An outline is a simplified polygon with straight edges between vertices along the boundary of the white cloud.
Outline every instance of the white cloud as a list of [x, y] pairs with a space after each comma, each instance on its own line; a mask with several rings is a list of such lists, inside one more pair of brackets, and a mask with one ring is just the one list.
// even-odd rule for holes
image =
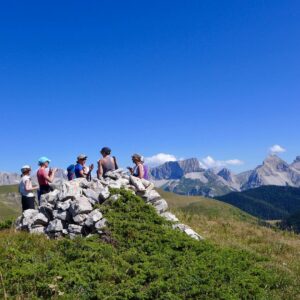
[[286, 152], [286, 149], [283, 147], [277, 144], [273, 145], [273, 146], [269, 148], [269, 150], [272, 154], [276, 154]]
[[201, 162], [207, 168], [217, 168], [229, 166], [238, 166], [244, 164], [244, 162], [238, 159], [232, 159], [223, 161], [221, 160], [216, 160], [212, 157], [210, 156], [206, 156], [208, 157], [203, 158]]
[[153, 156], [145, 158], [145, 162], [149, 165], [153, 167], [153, 166], [157, 166], [162, 164], [166, 162], [173, 161], [177, 161], [177, 159], [174, 155], [170, 154], [163, 153], [159, 153]]

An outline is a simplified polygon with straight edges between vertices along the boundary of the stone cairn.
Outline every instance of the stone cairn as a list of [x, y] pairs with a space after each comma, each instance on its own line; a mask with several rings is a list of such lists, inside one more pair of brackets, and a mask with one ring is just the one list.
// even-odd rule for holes
[[118, 200], [120, 194], [110, 195], [110, 188], [119, 189], [123, 188], [129, 190], [138, 195], [147, 203], [155, 208], [158, 214], [169, 221], [173, 222], [173, 228], [184, 232], [191, 237], [198, 240], [202, 240], [202, 237], [186, 225], [180, 224], [175, 215], [167, 211], [168, 207], [167, 203], [154, 188], [154, 184], [149, 181], [128, 175], [123, 169], [118, 169], [107, 173], [105, 178], [100, 179], [94, 178], [89, 182], [84, 178], [80, 178], [69, 181], [62, 180], [52, 185], [54, 190], [47, 194], [41, 196], [40, 205], [38, 209], [31, 209], [25, 210], [21, 216], [17, 219], [16, 224], [17, 230], [25, 230], [31, 233], [40, 234], [45, 234], [50, 238], [58, 238], [66, 236], [72, 239], [78, 236], [89, 236], [92, 234], [97, 234], [101, 235], [105, 234], [104, 228], [109, 225], [105, 217], [99, 208], [95, 208], [96, 204], [101, 203], [108, 204]]

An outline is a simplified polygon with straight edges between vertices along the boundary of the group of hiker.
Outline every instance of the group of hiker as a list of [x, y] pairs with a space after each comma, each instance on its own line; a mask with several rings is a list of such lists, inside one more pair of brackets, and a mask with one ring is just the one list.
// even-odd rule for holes
[[[54, 180], [57, 169], [53, 168], [48, 169], [51, 160], [45, 156], [38, 159], [39, 170], [38, 168], [37, 174], [38, 186], [33, 186], [31, 178], [31, 167], [28, 165], [24, 165], [21, 169], [21, 180], [19, 186], [19, 191], [22, 197], [22, 210], [31, 209], [35, 209], [35, 196], [34, 192], [37, 191], [39, 204], [41, 195], [48, 193], [52, 191], [51, 184]], [[90, 181], [92, 177], [92, 172], [94, 168], [93, 164], [87, 166], [86, 163], [88, 158], [87, 155], [82, 154], [78, 155], [76, 164], [70, 165], [67, 169], [67, 174], [68, 180], [72, 180], [76, 178], [85, 178]], [[103, 147], [100, 152], [102, 156], [102, 158], [98, 160], [97, 178], [106, 177], [107, 172], [118, 169], [118, 165], [116, 157], [111, 155], [111, 149], [108, 147]], [[149, 179], [148, 168], [144, 163], [144, 157], [138, 154], [133, 154], [131, 157], [135, 167], [128, 167], [130, 174], [139, 178]]]

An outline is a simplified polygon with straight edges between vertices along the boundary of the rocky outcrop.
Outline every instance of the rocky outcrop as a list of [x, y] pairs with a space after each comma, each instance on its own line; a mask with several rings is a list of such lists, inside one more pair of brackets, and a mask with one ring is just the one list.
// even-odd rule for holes
[[17, 230], [25, 230], [31, 233], [38, 234], [45, 234], [50, 238], [58, 238], [65, 237], [74, 238], [80, 236], [88, 236], [92, 234], [106, 235], [105, 227], [110, 227], [105, 216], [105, 212], [100, 209], [98, 204], [110, 205], [114, 202], [118, 200], [120, 196], [116, 194], [111, 194], [111, 189], [118, 189], [122, 188], [130, 191], [138, 195], [148, 204], [153, 206], [158, 214], [167, 220], [173, 223], [174, 229], [181, 230], [193, 238], [200, 240], [204, 239], [185, 224], [180, 224], [176, 216], [169, 212], [167, 203], [154, 188], [154, 184], [146, 180], [127, 175], [122, 169], [107, 173], [108, 177], [100, 179], [94, 178], [90, 182], [85, 179], [75, 179], [71, 181], [62, 180], [52, 185], [55, 190], [41, 197], [40, 207], [35, 210], [31, 209], [24, 211], [22, 215], [17, 219], [16, 226]]

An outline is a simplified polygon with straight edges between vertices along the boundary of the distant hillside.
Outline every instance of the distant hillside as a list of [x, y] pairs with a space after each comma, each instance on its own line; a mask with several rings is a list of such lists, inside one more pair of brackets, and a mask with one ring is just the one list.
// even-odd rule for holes
[[271, 220], [282, 219], [297, 211], [300, 211], [300, 190], [299, 188], [275, 186], [263, 186], [261, 187], [241, 192], [235, 192], [222, 196], [215, 198], [221, 201], [231, 204], [237, 207], [254, 216], [267, 220]]
[[19, 194], [17, 193], [18, 189], [18, 186], [14, 185], [10, 185], [8, 186], [0, 186], [0, 221], [11, 218], [13, 218], [19, 215], [21, 210], [21, 200]]
[[300, 233], [300, 211], [295, 212], [297, 213], [292, 214], [289, 216], [283, 219], [279, 224], [279, 226], [283, 229], [285, 229], [293, 231], [297, 233]]

